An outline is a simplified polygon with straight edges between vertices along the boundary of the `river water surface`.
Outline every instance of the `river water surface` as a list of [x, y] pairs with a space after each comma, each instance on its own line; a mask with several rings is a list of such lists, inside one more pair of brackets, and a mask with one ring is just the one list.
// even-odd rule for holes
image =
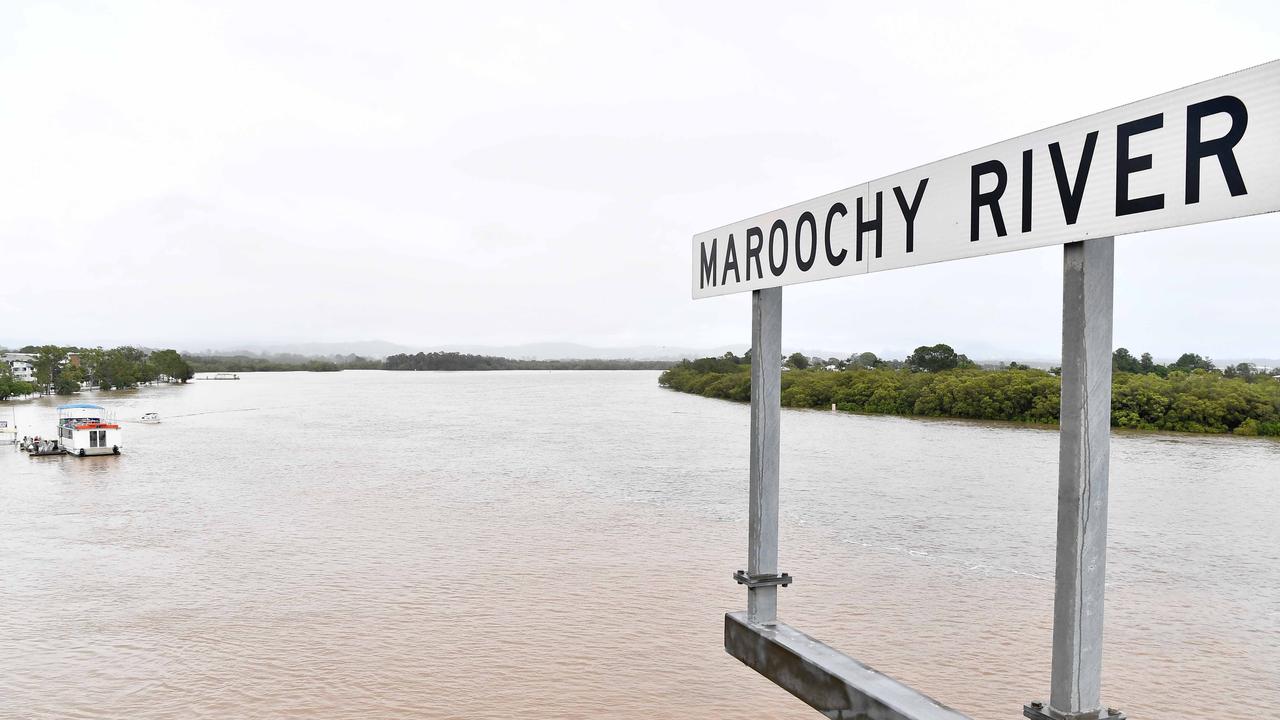
[[[81, 396], [114, 409], [123, 421], [157, 410], [161, 425], [125, 424], [126, 453], [119, 457], [34, 459], [0, 448], [0, 718], [811, 718], [817, 714], [722, 651], [723, 612], [745, 607], [745, 595], [729, 576], [745, 564], [748, 407], [660, 390], [653, 372], [348, 373], [248, 374], [241, 380]], [[1058, 434], [1045, 429], [784, 411], [781, 568], [798, 578], [779, 598], [783, 620], [978, 719], [1017, 718], [1023, 702], [1048, 695]], [[1114, 436], [1103, 699], [1135, 718], [1249, 719], [1280, 701], [1280, 441], [1120, 433]], [[53, 435], [55, 401], [0, 403], [0, 412], [32, 434]]]

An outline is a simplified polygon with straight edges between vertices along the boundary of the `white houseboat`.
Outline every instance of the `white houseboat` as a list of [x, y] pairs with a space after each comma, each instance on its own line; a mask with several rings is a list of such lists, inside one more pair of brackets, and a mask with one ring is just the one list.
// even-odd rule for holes
[[119, 454], [122, 446], [121, 430], [119, 425], [113, 421], [103, 407], [90, 404], [71, 404], [58, 407], [59, 417], [58, 421], [59, 439], [67, 452], [79, 456], [94, 455]]

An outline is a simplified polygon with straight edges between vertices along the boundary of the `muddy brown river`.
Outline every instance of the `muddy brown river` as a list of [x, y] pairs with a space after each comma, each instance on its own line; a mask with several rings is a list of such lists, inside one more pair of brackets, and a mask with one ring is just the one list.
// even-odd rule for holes
[[[730, 574], [745, 564], [748, 407], [660, 390], [653, 372], [348, 373], [241, 374], [242, 380], [79, 396], [112, 408], [122, 421], [159, 411], [161, 425], [125, 424], [125, 453], [117, 457], [32, 459], [0, 447], [0, 718], [810, 718], [818, 715], [722, 651], [722, 614], [746, 605]], [[783, 411], [781, 568], [797, 578], [779, 597], [782, 619], [975, 718], [1006, 720], [1049, 691], [1057, 432], [1026, 427]], [[1280, 441], [1226, 437], [1116, 434], [1113, 449], [1103, 698], [1133, 718], [1251, 719], [1280, 701]], [[0, 413], [31, 434], [52, 435], [56, 401], [0, 403]]]

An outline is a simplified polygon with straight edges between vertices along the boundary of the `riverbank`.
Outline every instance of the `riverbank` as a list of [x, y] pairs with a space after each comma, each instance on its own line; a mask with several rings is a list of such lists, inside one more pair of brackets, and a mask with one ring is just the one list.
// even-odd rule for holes
[[131, 389], [154, 382], [173, 382], [184, 384], [198, 373], [301, 372], [331, 373], [346, 370], [433, 371], [575, 370], [665, 370], [675, 364], [669, 360], [587, 359], [534, 360], [445, 352], [398, 354], [383, 359], [349, 355], [314, 357], [290, 354], [261, 355], [180, 353], [172, 349], [152, 350], [128, 346], [110, 349], [49, 345], [28, 345], [16, 353], [0, 353], [0, 401], [36, 397], [48, 394], [70, 395], [89, 389]]
[[[1056, 426], [1059, 418], [1060, 377], [1040, 369], [960, 369], [918, 373], [903, 369], [859, 368], [835, 372], [822, 369], [790, 369], [782, 374], [782, 406], [799, 408], [836, 409], [847, 412], [884, 415], [1009, 421]], [[1228, 378], [1216, 373], [1196, 370], [1192, 372], [1171, 372], [1166, 376], [1117, 372], [1113, 377], [1112, 426], [1121, 428], [1182, 432], [1280, 436], [1280, 380], [1274, 377]], [[662, 373], [658, 381], [662, 387], [706, 397], [745, 402], [750, 400], [750, 365], [712, 360], [684, 362]]]

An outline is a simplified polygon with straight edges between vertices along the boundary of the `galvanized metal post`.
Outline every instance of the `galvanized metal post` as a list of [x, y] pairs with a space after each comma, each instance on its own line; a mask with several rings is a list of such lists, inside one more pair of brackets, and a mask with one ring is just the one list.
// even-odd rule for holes
[[[782, 287], [752, 291], [751, 421], [749, 499], [749, 538], [747, 575], [752, 579], [776, 576], [778, 572], [780, 412]], [[777, 583], [758, 586], [748, 585], [748, 620], [753, 623], [771, 624], [777, 621]]]
[[1064, 251], [1063, 344], [1057, 541], [1051, 689], [1048, 718], [1120, 718], [1118, 711], [1103, 710], [1100, 698], [1102, 657], [1111, 403], [1114, 254], [1114, 238], [1108, 237], [1067, 244]]

